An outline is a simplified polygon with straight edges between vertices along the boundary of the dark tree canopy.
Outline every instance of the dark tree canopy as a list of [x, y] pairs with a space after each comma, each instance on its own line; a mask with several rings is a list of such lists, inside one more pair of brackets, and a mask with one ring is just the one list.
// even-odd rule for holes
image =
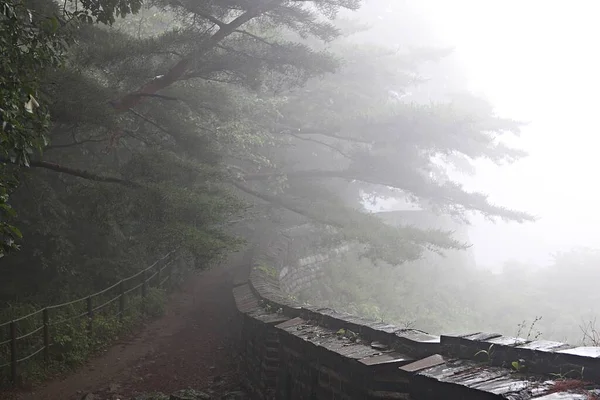
[[197, 2], [182, 0], [85, 2], [59, 10], [48, 0], [38, 0], [28, 6], [35, 18], [28, 19], [26, 8], [17, 16], [5, 14], [1, 22], [13, 30], [1, 32], [0, 49], [9, 49], [16, 40], [26, 40], [41, 47], [22, 53], [18, 50], [3, 51], [1, 84], [2, 108], [2, 211], [13, 219], [2, 218], [4, 251], [19, 244], [22, 249], [3, 259], [1, 298], [48, 296], [48, 285], [63, 285], [80, 294], [114, 277], [121, 277], [176, 246], [193, 253], [200, 268], [219, 260], [242, 242], [229, 229], [238, 219], [253, 223], [257, 211], [248, 209], [251, 203], [264, 203], [296, 214], [326, 229], [331, 239], [360, 242], [366, 256], [396, 264], [418, 259], [426, 248], [440, 251], [465, 247], [448, 232], [425, 230], [412, 226], [394, 228], [365, 212], [360, 199], [371, 196], [397, 196], [434, 211], [466, 219], [470, 212], [522, 222], [533, 219], [527, 214], [490, 203], [484, 194], [467, 192], [447, 175], [447, 165], [468, 169], [473, 159], [486, 158], [498, 163], [514, 161], [524, 154], [499, 144], [500, 135], [519, 132], [520, 123], [496, 116], [488, 104], [467, 94], [455, 94], [452, 101], [414, 102], [406, 94], [427, 80], [419, 73], [423, 63], [435, 63], [449, 53], [444, 49], [416, 49], [401, 52], [369, 45], [356, 45], [338, 14], [359, 9], [359, 0], [217, 0]]

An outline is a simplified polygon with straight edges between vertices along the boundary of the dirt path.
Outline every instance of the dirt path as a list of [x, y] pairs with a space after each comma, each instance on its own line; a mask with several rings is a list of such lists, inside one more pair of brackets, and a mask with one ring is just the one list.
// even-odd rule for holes
[[233, 276], [243, 268], [241, 254], [235, 254], [225, 266], [194, 274], [171, 299], [164, 316], [150, 323], [126, 342], [117, 343], [102, 354], [74, 373], [28, 392], [19, 394], [14, 398], [20, 400], [64, 400], [79, 399], [87, 393], [105, 393], [100, 398], [113, 398], [129, 399], [135, 393], [158, 391], [167, 393], [187, 388], [204, 388], [215, 380], [235, 380], [238, 338], [240, 330], [239, 321], [231, 290]]

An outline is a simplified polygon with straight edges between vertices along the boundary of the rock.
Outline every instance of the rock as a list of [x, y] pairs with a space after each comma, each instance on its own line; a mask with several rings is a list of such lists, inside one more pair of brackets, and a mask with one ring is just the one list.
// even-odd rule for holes
[[212, 398], [208, 393], [192, 390], [183, 390], [170, 395], [169, 400], [211, 400]]
[[83, 400], [97, 400], [95, 395], [92, 393], [87, 393], [80, 399]]
[[230, 392], [222, 396], [222, 400], [244, 400], [249, 399], [249, 396], [245, 393], [241, 391], [233, 391], [235, 392]]
[[120, 387], [120, 385], [115, 383], [110, 383], [108, 386], [108, 392], [111, 393], [115, 393], [119, 391]]

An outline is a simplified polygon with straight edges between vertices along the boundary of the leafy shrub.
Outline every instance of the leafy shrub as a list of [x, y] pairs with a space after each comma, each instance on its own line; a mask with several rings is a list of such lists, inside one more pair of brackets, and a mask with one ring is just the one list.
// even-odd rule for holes
[[[131, 331], [138, 323], [146, 318], [155, 318], [164, 314], [168, 293], [163, 289], [149, 287], [145, 299], [139, 294], [126, 295], [124, 315], [119, 315], [118, 301], [113, 302], [95, 313], [91, 322], [87, 315], [85, 302], [80, 302], [54, 310], [49, 314], [51, 346], [49, 352], [49, 363], [45, 364], [41, 352], [26, 362], [18, 365], [20, 382], [38, 382], [44, 379], [50, 371], [60, 371], [79, 366], [96, 352], [112, 343], [118, 336]], [[19, 355], [31, 354], [43, 345], [43, 335], [41, 329], [40, 332], [18, 342]], [[0, 315], [9, 320], [32, 313], [40, 308], [29, 304], [17, 304], [3, 311]], [[19, 335], [35, 330], [43, 324], [41, 312], [18, 322]], [[10, 362], [10, 342], [0, 346], [0, 366]], [[10, 367], [0, 368], [0, 386], [10, 384]], [[7, 326], [0, 329], [0, 343], [11, 337]]]

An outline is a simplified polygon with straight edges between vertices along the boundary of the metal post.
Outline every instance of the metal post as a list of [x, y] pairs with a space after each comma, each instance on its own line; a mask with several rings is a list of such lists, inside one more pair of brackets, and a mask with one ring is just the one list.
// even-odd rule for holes
[[145, 298], [147, 293], [147, 285], [146, 272], [144, 269], [142, 276], [143, 281], [142, 284], [142, 297]]
[[124, 282], [121, 280], [119, 284], [120, 295], [119, 300], [119, 319], [121, 323], [123, 321], [125, 305], [125, 297]]
[[43, 326], [44, 348], [44, 360], [46, 364], [48, 364], [50, 359], [49, 354], [50, 339], [49, 326], [49, 313], [47, 308], [44, 308], [43, 313]]
[[93, 311], [92, 298], [90, 295], [87, 299], [87, 307], [88, 321], [88, 325], [87, 327], [89, 335], [91, 336], [93, 327]]
[[172, 290], [173, 286], [173, 267], [174, 263], [171, 263], [168, 267], [168, 273], [167, 288], [169, 292]]
[[12, 321], [10, 324], [11, 349], [11, 374], [12, 384], [16, 386], [17, 380], [17, 373], [18, 375], [17, 366], [18, 361], [17, 356], [17, 331], [16, 322]]

